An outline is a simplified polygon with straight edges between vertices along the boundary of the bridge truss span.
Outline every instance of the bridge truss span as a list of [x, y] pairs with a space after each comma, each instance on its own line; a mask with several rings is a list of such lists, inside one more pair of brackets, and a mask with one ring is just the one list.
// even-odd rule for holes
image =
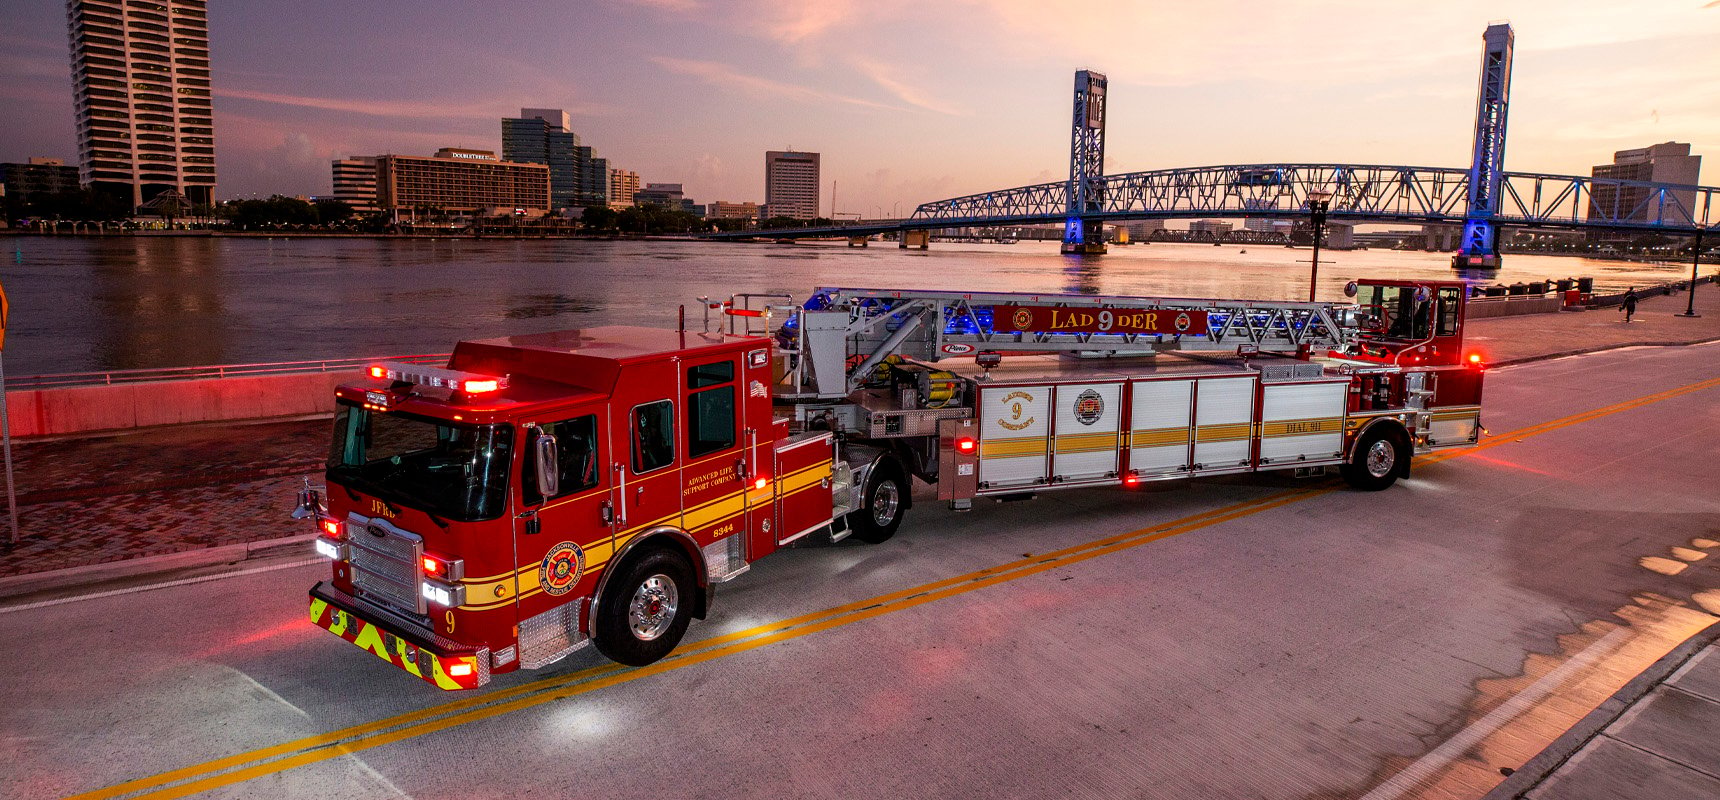
[[[1316, 192], [1329, 195], [1329, 219], [1362, 222], [1409, 222], [1461, 225], [1469, 212], [1469, 168], [1338, 164], [1256, 164], [1181, 168], [1110, 175], [1103, 179], [1102, 205], [1083, 216], [1107, 220], [1238, 216], [1306, 218], [1308, 199]], [[1679, 233], [1720, 225], [1720, 188], [1537, 173], [1505, 172], [1500, 177], [1495, 223], [1519, 226], [1653, 230]], [[905, 225], [919, 227], [1019, 224], [1062, 221], [1068, 212], [1068, 183], [1060, 181], [976, 194], [921, 205]]]

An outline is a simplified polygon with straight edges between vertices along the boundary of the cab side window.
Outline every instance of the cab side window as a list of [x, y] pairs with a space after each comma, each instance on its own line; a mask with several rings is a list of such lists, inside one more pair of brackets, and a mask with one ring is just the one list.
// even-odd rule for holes
[[1454, 335], [1458, 332], [1460, 300], [1459, 289], [1455, 287], [1443, 287], [1438, 290], [1438, 314], [1437, 335], [1442, 336]]
[[736, 391], [734, 383], [735, 365], [733, 359], [690, 367], [687, 374], [688, 389], [698, 389], [688, 394], [686, 417], [687, 422], [689, 458], [696, 458], [733, 447], [736, 443]]
[[632, 470], [635, 474], [642, 474], [670, 465], [674, 459], [674, 417], [673, 404], [669, 399], [636, 406], [631, 413], [629, 423]]
[[530, 455], [535, 452], [535, 443], [540, 433], [528, 429], [525, 451], [528, 455], [522, 478], [522, 489], [525, 502], [529, 505], [581, 492], [596, 487], [599, 482], [598, 426], [594, 414], [563, 421], [539, 425], [542, 433], [552, 435], [556, 438], [559, 485], [558, 493], [552, 497], [543, 497], [538, 489], [536, 471], [532, 466]]

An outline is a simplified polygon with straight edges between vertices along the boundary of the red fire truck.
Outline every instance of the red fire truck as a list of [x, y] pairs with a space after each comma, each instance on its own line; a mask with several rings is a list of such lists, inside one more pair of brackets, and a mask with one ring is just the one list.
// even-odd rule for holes
[[1408, 473], [1413, 454], [1477, 442], [1483, 372], [1479, 357], [1463, 349], [1463, 285], [1438, 281], [1366, 281], [1351, 285], [1352, 304], [829, 288], [798, 304], [785, 296], [745, 295], [706, 305], [704, 331], [603, 327], [459, 343], [445, 368], [380, 362], [363, 381], [339, 387], [326, 489], [304, 492], [299, 513], [317, 519], [316, 551], [332, 560], [332, 577], [310, 589], [312, 622], [444, 690], [480, 687], [495, 673], [546, 666], [589, 644], [621, 664], [646, 665], [671, 652], [692, 620], [708, 614], [716, 585], [745, 574], [752, 562], [807, 537], [883, 542], [900, 526], [918, 478], [957, 510], [981, 498], [1014, 499], [1046, 491], [1268, 470], [1320, 474], [1332, 467], [1360, 490], [1382, 490]]

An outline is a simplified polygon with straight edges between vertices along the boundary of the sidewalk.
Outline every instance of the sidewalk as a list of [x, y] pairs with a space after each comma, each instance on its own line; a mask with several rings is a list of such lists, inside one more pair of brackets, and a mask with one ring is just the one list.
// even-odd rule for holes
[[1485, 796], [1484, 800], [1706, 800], [1720, 797], [1720, 750], [1712, 746], [1720, 728], [1720, 626], [1716, 623], [1658, 661]]
[[[309, 523], [288, 518], [304, 476], [319, 484], [329, 433], [327, 420], [248, 424], [220, 424], [150, 429], [100, 437], [23, 442], [15, 446], [22, 538], [18, 548], [0, 550], [0, 584], [8, 577], [309, 534]], [[1686, 294], [1649, 298], [1640, 304], [1636, 322], [1626, 325], [1617, 311], [1566, 312], [1480, 319], [1470, 322], [1467, 334], [1490, 364], [1496, 366], [1565, 354], [1637, 344], [1685, 343], [1720, 338], [1720, 288], [1707, 283], [1697, 289], [1698, 320], [1675, 316], [1686, 304]]]

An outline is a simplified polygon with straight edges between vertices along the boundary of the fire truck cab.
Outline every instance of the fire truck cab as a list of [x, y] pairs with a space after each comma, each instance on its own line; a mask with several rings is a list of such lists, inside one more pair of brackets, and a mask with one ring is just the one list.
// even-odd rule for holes
[[[649, 664], [676, 646], [691, 617], [704, 617], [712, 586], [746, 571], [747, 563], [830, 523], [840, 508], [832, 503], [834, 442], [830, 432], [789, 435], [788, 420], [772, 415], [769, 340], [743, 336], [624, 327], [608, 327], [459, 343], [446, 369], [398, 364], [374, 365], [368, 384], [340, 386], [318, 549], [335, 560], [333, 578], [311, 589], [311, 616], [318, 625], [445, 689], [483, 685], [492, 672], [547, 665], [594, 640], [605, 655], [624, 664]], [[906, 501], [905, 487], [881, 521], [893, 528]]]

